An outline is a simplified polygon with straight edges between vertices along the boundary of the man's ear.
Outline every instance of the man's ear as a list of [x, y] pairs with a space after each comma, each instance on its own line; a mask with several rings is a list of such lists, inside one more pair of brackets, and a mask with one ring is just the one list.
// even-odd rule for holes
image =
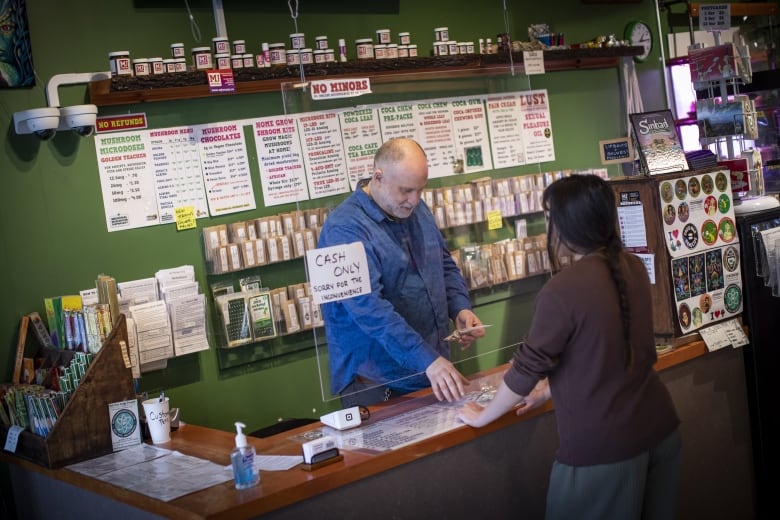
[[375, 169], [373, 175], [374, 179], [381, 182], [383, 173], [381, 169], [380, 168], [376, 168], [378, 169]]

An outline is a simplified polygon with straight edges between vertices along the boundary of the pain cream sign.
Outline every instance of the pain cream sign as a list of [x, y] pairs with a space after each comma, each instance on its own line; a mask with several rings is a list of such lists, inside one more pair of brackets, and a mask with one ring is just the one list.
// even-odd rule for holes
[[308, 273], [312, 295], [315, 303], [320, 304], [354, 297], [371, 293], [370, 278], [365, 250], [362, 242], [353, 243], [314, 249], [306, 252]]

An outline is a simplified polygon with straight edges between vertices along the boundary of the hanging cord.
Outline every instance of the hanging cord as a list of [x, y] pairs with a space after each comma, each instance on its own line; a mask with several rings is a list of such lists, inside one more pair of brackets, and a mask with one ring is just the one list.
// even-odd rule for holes
[[514, 66], [513, 57], [512, 42], [509, 29], [509, 18], [508, 10], [506, 4], [506, 0], [503, 0], [503, 13], [504, 21], [505, 33], [507, 40], [506, 44], [508, 48], [510, 65], [510, 71], [512, 76], [516, 75]]
[[[294, 31], [297, 35], [298, 31], [299, 33], [297, 21], [298, 17], [298, 0], [288, 0], [288, 7], [290, 11], [291, 17], [294, 22]], [[304, 70], [303, 64], [301, 59], [299, 58], [300, 81], [302, 89], [305, 93], [306, 89], [306, 86]], [[294, 2], [294, 8], [292, 7]], [[299, 51], [301, 49], [295, 49]]]
[[200, 28], [195, 20], [189, 5], [188, 0], [183, 0], [187, 11], [191, 29], [192, 36], [196, 42], [200, 42], [202, 35]]

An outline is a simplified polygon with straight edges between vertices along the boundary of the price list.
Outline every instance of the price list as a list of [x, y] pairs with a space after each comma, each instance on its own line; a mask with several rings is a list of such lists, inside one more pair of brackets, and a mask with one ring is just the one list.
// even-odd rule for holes
[[355, 189], [358, 180], [371, 177], [373, 170], [373, 156], [382, 143], [382, 138], [377, 110], [373, 108], [365, 108], [340, 113], [341, 131], [343, 143], [346, 153], [347, 172], [351, 189]]
[[149, 131], [149, 138], [156, 189], [160, 223], [174, 222], [176, 208], [190, 206], [194, 208], [195, 218], [208, 217], [208, 204], [204, 187], [197, 140], [195, 136], [195, 128], [190, 126]]
[[95, 143], [108, 232], [148, 226], [159, 224], [154, 178], [151, 167], [150, 146], [146, 134], [141, 132], [130, 132], [96, 136]]
[[418, 142], [425, 149], [428, 161], [429, 178], [435, 178], [463, 172], [462, 162], [456, 156], [450, 106], [447, 100], [433, 100], [429, 102], [415, 103], [414, 108], [414, 118], [418, 125]]
[[417, 125], [414, 116], [414, 104], [403, 104], [383, 105], [379, 107], [380, 121], [380, 126], [384, 142], [393, 138], [403, 137], [417, 139]]
[[292, 117], [280, 116], [257, 119], [253, 122], [253, 126], [264, 201], [265, 206], [271, 206], [308, 199], [305, 169], [296, 120]]
[[493, 169], [490, 152], [485, 105], [482, 97], [454, 99], [450, 102], [452, 114], [452, 123], [454, 134], [454, 140], [457, 151], [457, 160], [462, 162], [462, 173], [469, 173]]
[[495, 168], [502, 168], [522, 165], [526, 163], [521, 131], [522, 116], [517, 98], [513, 95], [487, 97], [487, 104], [488, 126], [491, 137], [492, 160]]
[[304, 155], [304, 161], [308, 175], [310, 197], [314, 199], [349, 192], [349, 185], [346, 173], [346, 163], [338, 116], [337, 112], [322, 112], [309, 115], [298, 116], [298, 123]]
[[197, 132], [201, 163], [210, 214], [213, 216], [254, 209], [256, 207], [248, 162], [244, 136], [242, 127], [235, 123], [197, 127]]

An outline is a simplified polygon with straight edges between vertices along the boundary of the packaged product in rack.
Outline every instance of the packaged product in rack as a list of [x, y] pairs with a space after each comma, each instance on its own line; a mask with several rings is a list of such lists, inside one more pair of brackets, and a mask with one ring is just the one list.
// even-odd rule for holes
[[725, 43], [725, 44], [704, 48], [690, 49], [688, 53], [691, 81], [696, 84], [707, 82], [740, 78], [747, 83], [751, 82], [752, 74], [750, 67], [750, 60], [741, 58], [740, 50], [747, 54], [747, 50], [737, 46], [733, 43]]
[[775, 194], [780, 193], [780, 160], [776, 159], [769, 160], [764, 163], [763, 172], [763, 192], [767, 194]]
[[753, 101], [748, 96], [738, 95], [729, 101], [723, 102], [719, 99], [702, 99], [696, 101], [696, 114], [701, 138], [711, 138], [735, 135], [741, 135], [749, 139], [758, 139], [758, 132], [755, 115], [755, 109]]
[[645, 173], [651, 175], [687, 170], [688, 165], [670, 109], [653, 112], [634, 113], [629, 115], [631, 122], [635, 141]]
[[276, 336], [277, 334], [273, 312], [273, 308], [270, 291], [255, 292], [248, 296], [252, 333], [254, 340], [257, 341]]
[[258, 275], [251, 275], [245, 277], [239, 278], [239, 286], [241, 291], [246, 292], [252, 292], [261, 290], [261, 277]]
[[225, 294], [216, 298], [215, 302], [222, 320], [223, 327], [226, 338], [226, 343], [228, 347], [233, 347], [249, 343], [253, 340], [250, 324], [250, 317], [246, 293], [238, 292], [240, 293]]
[[254, 267], [257, 263], [256, 258], [256, 254], [255, 245], [253, 240], [249, 240], [240, 243], [241, 248], [242, 263], [245, 268]]
[[744, 158], [718, 161], [718, 165], [723, 166], [729, 170], [730, 174], [731, 187], [733, 196], [737, 198], [747, 195], [750, 190], [751, 185], [748, 164], [748, 160]]

